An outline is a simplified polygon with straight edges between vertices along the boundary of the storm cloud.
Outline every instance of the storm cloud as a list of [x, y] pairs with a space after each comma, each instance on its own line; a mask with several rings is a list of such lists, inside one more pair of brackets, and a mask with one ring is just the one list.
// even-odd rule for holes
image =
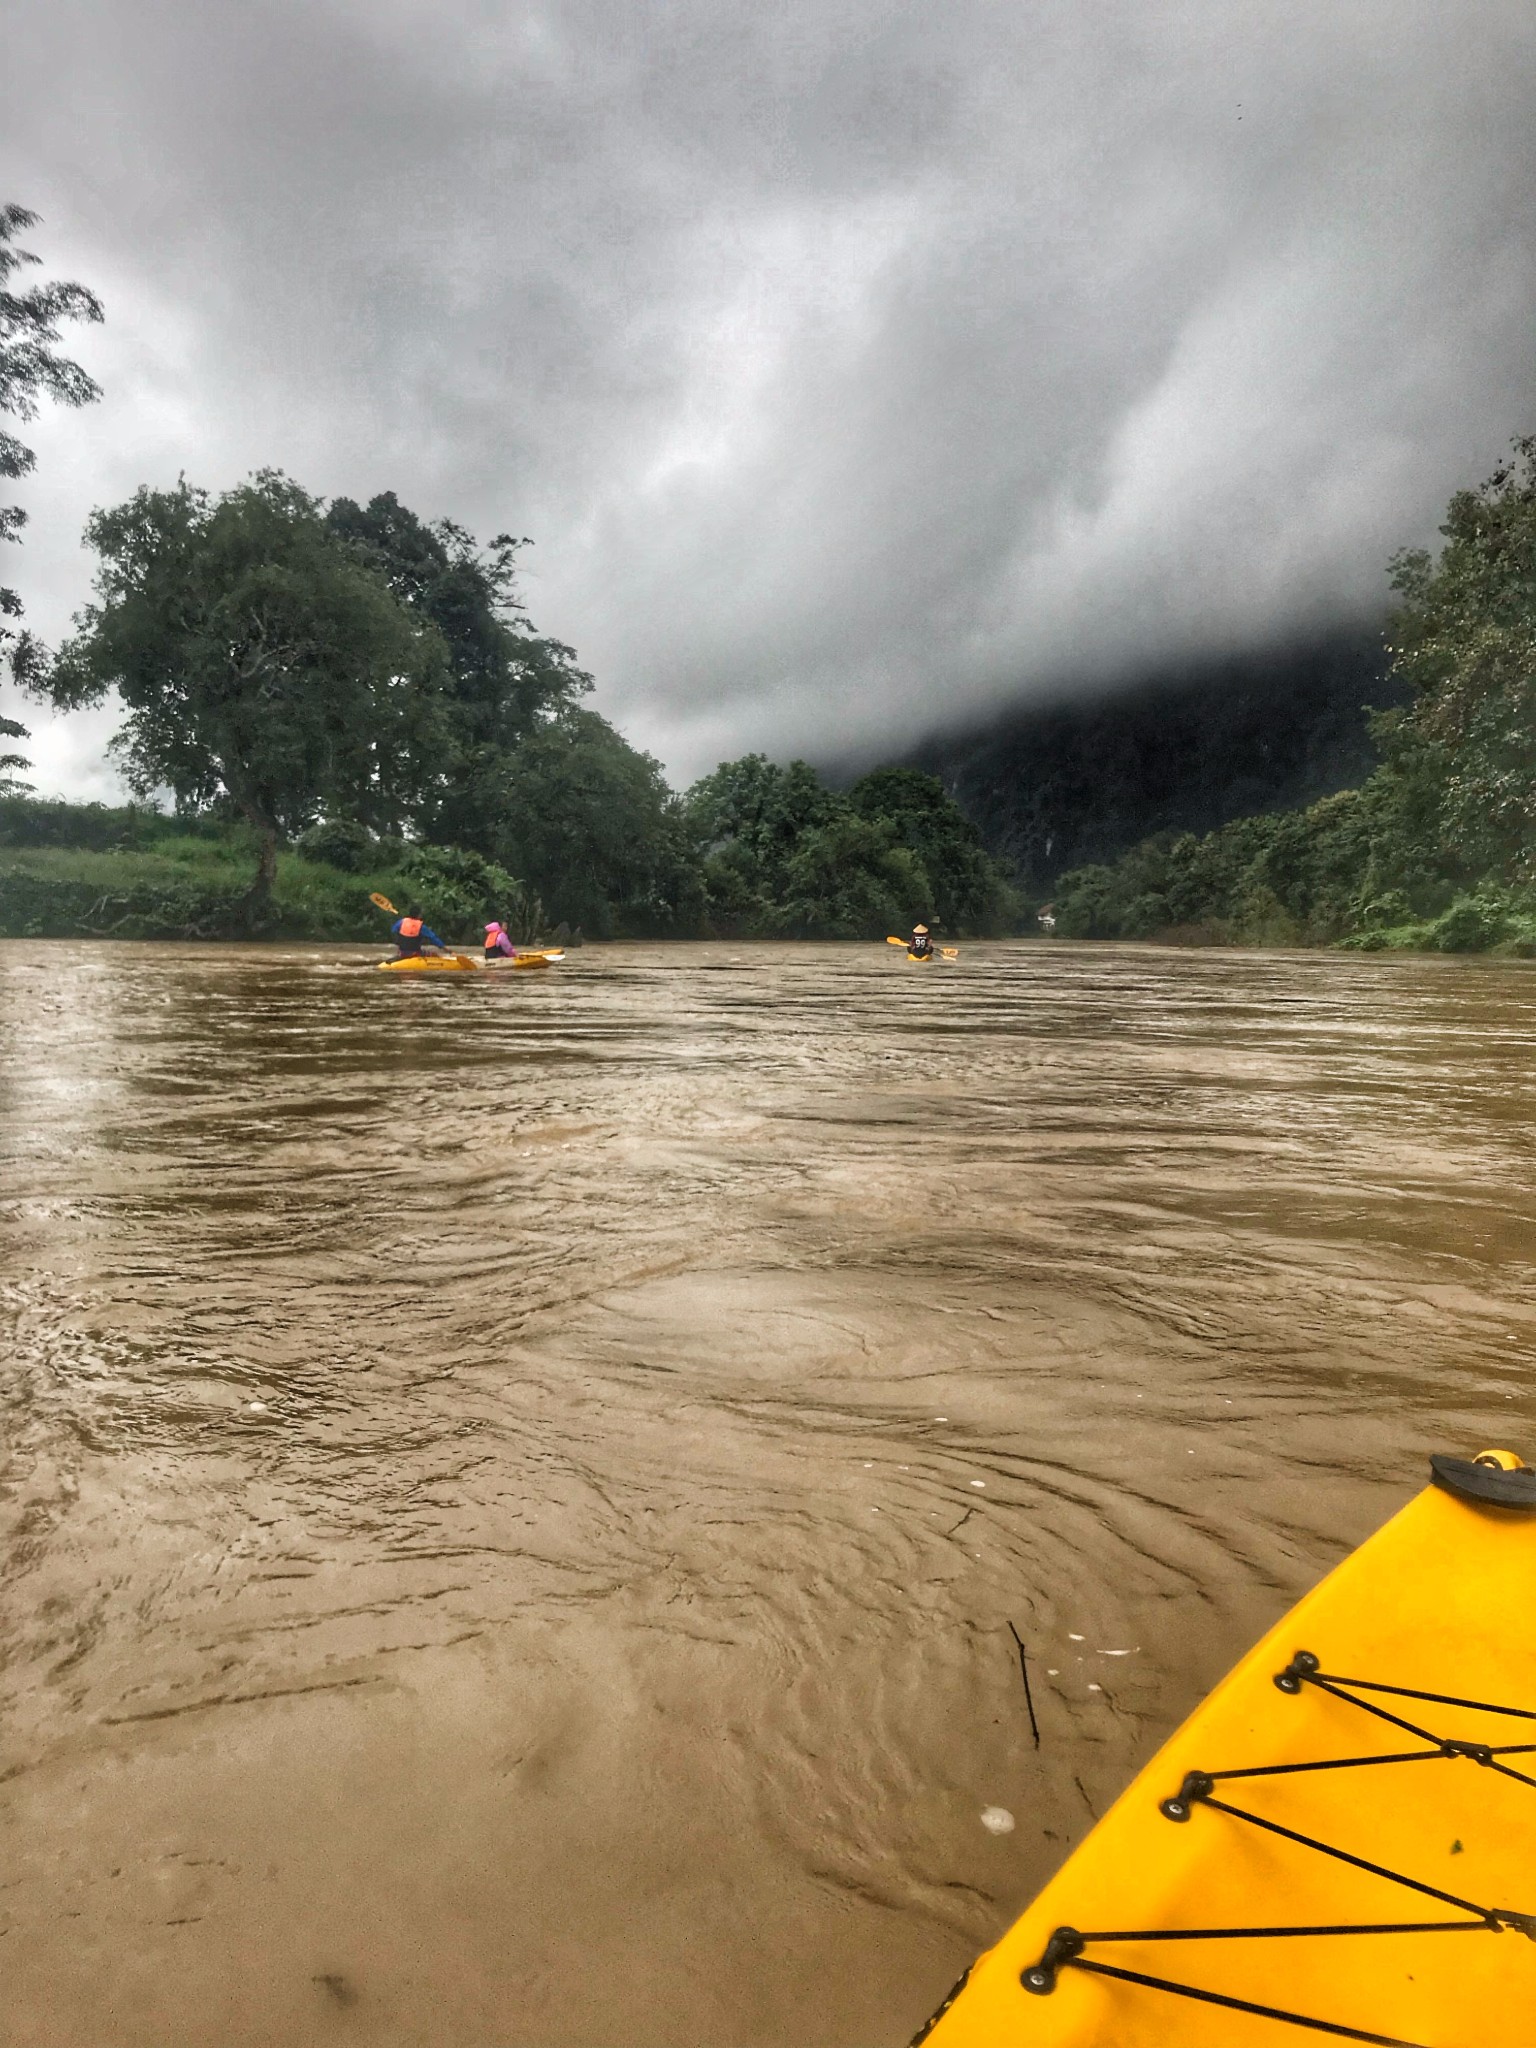
[[[544, 6], [458, 0], [20, 0], [7, 25], [0, 192], [45, 214], [33, 245], [104, 295], [110, 323], [78, 348], [109, 394], [101, 407], [41, 423], [27, 547], [11, 574], [50, 634], [87, 592], [78, 534], [89, 507], [181, 473], [217, 488], [273, 463], [324, 495], [393, 489], [420, 512], [532, 535], [524, 589], [535, 623], [576, 645], [608, 714], [684, 779], [732, 752], [868, 757], [995, 710], [1379, 611], [1389, 553], [1432, 535], [1442, 502], [1536, 419], [1536, 15], [1525, 0], [953, 0], [908, 8], [847, 0], [576, 0]], [[101, 728], [64, 725], [39, 738], [37, 780], [83, 790]]]

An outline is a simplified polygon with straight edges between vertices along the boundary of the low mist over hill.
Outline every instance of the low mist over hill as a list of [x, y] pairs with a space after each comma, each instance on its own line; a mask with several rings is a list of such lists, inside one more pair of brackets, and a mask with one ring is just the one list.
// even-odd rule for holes
[[1294, 807], [1362, 781], [1376, 762], [1366, 710], [1402, 700], [1388, 675], [1380, 631], [1342, 630], [1279, 649], [1187, 666], [1098, 697], [1020, 710], [980, 731], [938, 739], [910, 758], [939, 774], [994, 852], [1012, 862], [1029, 891], [1045, 891], [1065, 869], [1109, 859], [1156, 831], [1207, 831], [1249, 813]]

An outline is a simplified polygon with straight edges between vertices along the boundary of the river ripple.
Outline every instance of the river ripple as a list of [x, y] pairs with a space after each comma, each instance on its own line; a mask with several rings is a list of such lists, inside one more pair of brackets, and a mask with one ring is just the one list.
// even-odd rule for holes
[[[1026, 944], [966, 947], [956, 967], [914, 970], [874, 947], [590, 947], [547, 976], [404, 983], [362, 973], [356, 950], [0, 944], [0, 1711], [0, 2041], [57, 2048], [290, 2048], [312, 2043], [745, 2048], [900, 2041], [1247, 1642], [1419, 1483], [1431, 1448], [1536, 1447], [1529, 1367], [1536, 1326], [1533, 973], [1520, 965]], [[1043, 1744], [1031, 1747], [1008, 1622], [1029, 1642]], [[1019, 1824], [994, 1837], [978, 1816], [998, 1804]]]

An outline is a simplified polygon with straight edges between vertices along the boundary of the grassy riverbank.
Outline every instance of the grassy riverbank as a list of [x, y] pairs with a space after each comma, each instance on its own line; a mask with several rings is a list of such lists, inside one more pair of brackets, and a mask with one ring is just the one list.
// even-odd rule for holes
[[[245, 912], [251, 865], [248, 849], [224, 842], [167, 838], [149, 850], [96, 851], [78, 848], [0, 849], [0, 937], [208, 938], [253, 935]], [[289, 854], [279, 857], [276, 890], [260, 928], [260, 937], [362, 941], [384, 936], [385, 919], [369, 901], [370, 889], [407, 893], [407, 885], [395, 874], [355, 876]]]
[[281, 852], [271, 899], [255, 908], [251, 893], [255, 848], [251, 833], [220, 818], [179, 819], [145, 806], [80, 805], [14, 798], [0, 799], [0, 937], [91, 937], [137, 939], [243, 938], [365, 941], [385, 937], [386, 920], [369, 898], [376, 891], [421, 914], [446, 937], [478, 936], [482, 916], [501, 916], [520, 939], [539, 937], [545, 922], [542, 905], [507, 872], [475, 854], [347, 835]]
[[670, 844], [666, 874], [628, 843], [601, 847], [555, 803], [517, 805], [514, 816], [530, 859], [514, 870], [474, 847], [376, 833], [355, 819], [318, 820], [276, 852], [270, 892], [258, 887], [261, 836], [231, 818], [227, 804], [172, 815], [146, 806], [113, 807], [0, 796], [0, 936], [368, 939], [382, 932], [369, 892], [381, 892], [455, 940], [478, 935], [483, 918], [498, 917], [520, 941], [585, 931], [592, 937], [878, 938], [925, 920], [953, 938], [1017, 930], [1023, 909], [1016, 893], [937, 781], [904, 769], [873, 772], [845, 791], [831, 789], [803, 762], [784, 768], [750, 757], [721, 767], [680, 798], [668, 796]]

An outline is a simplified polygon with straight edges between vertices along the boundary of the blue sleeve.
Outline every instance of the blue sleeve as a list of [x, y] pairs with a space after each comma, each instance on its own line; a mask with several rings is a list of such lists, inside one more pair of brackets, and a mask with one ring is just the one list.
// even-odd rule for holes
[[421, 936], [423, 940], [440, 948], [444, 948], [444, 943], [432, 929], [423, 924]]

